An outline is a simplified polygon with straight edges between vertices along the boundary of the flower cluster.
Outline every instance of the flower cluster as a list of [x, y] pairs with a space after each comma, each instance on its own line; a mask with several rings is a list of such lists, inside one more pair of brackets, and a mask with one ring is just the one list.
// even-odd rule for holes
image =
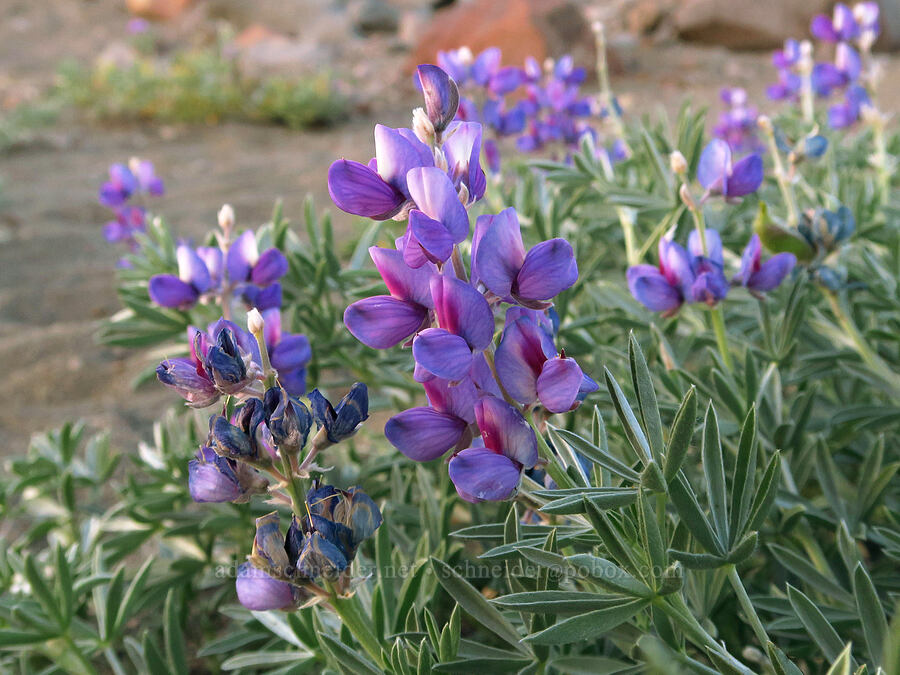
[[146, 196], [161, 196], [164, 191], [163, 181], [156, 176], [154, 166], [150, 161], [133, 158], [127, 164], [115, 163], [108, 168], [109, 180], [103, 183], [99, 191], [98, 197], [100, 204], [112, 210], [114, 219], [105, 224], [103, 231], [105, 239], [110, 242], [122, 242], [128, 245], [132, 251], [136, 250], [137, 244], [134, 234], [146, 230], [146, 209], [143, 204], [135, 204], [134, 201], [140, 201]]
[[[348, 330], [369, 348], [386, 349], [401, 344], [411, 347], [415, 363], [414, 378], [424, 386], [429, 405], [407, 410], [391, 418], [384, 429], [389, 442], [410, 458], [419, 461], [433, 460], [450, 452], [449, 474], [460, 496], [471, 502], [508, 499], [516, 493], [522, 472], [538, 464], [537, 437], [523, 414], [539, 404], [550, 413], [569, 411], [597, 386], [565, 352], [555, 347], [553, 324], [547, 312], [554, 298], [575, 283], [579, 275], [572, 246], [563, 239], [546, 240], [526, 251], [515, 209], [478, 216], [471, 241], [470, 271], [466, 269], [460, 246], [470, 237], [469, 206], [485, 192], [477, 144], [468, 139], [481, 139], [480, 123], [454, 121], [459, 92], [455, 81], [436, 66], [420, 66], [418, 72], [427, 107], [415, 111], [413, 129], [375, 128], [376, 159], [367, 165], [340, 159], [329, 170], [329, 189], [337, 206], [350, 213], [379, 218], [389, 214], [408, 219], [406, 230], [392, 248], [372, 247], [369, 253], [390, 294], [362, 299], [348, 306], [343, 317]], [[495, 345], [496, 315], [503, 315], [504, 325], [499, 344]], [[390, 193], [382, 185], [398, 192], [390, 201], [379, 201]]]
[[718, 122], [714, 129], [714, 135], [727, 142], [733, 152], [762, 152], [764, 147], [757, 136], [757, 125], [758, 111], [756, 107], [748, 103], [747, 91], [742, 88], [734, 87], [721, 89], [720, 97], [725, 106], [724, 110], [720, 112]]
[[843, 3], [836, 3], [832, 16], [818, 15], [812, 19], [810, 29], [813, 37], [824, 44], [834, 45], [833, 60], [820, 62], [813, 61], [813, 45], [808, 41], [786, 40], [783, 49], [773, 53], [773, 64], [778, 71], [778, 82], [768, 87], [767, 94], [774, 100], [795, 100], [806, 97], [806, 105], [811, 108], [813, 95], [822, 98], [829, 98], [836, 92], [843, 92], [844, 100], [834, 104], [828, 110], [829, 125], [837, 129], [849, 127], [859, 119], [865, 106], [872, 104], [865, 82], [872, 79], [872, 72], [866, 72], [872, 46], [880, 33], [878, 4], [874, 2], [859, 2], [852, 9]]
[[282, 290], [279, 281], [288, 271], [288, 261], [282, 252], [273, 247], [260, 253], [255, 234], [249, 230], [232, 240], [231, 236], [234, 223], [234, 214], [230, 206], [225, 205], [219, 213], [219, 222], [222, 232], [217, 233], [219, 246], [205, 246], [194, 248], [184, 242], [178, 245], [176, 252], [178, 274], [155, 274], [149, 281], [148, 291], [152, 301], [162, 307], [188, 309], [203, 299], [229, 303], [236, 298], [243, 300], [248, 307], [263, 310], [278, 309], [281, 305]]
[[[365, 385], [357, 382], [335, 408], [317, 389], [309, 394], [310, 407], [291, 392], [304, 389], [303, 375], [295, 372], [278, 364], [296, 360], [298, 351], [309, 359], [309, 345], [304, 338], [280, 336], [277, 315], [264, 316], [255, 309], [248, 314], [249, 332], [222, 318], [203, 332], [193, 329], [191, 358], [164, 361], [156, 372], [162, 383], [178, 391], [194, 407], [208, 407], [224, 395], [240, 400], [230, 416], [215, 414], [210, 418], [208, 437], [188, 465], [188, 489], [193, 500], [200, 503], [247, 502], [254, 495], [267, 495], [272, 503], [291, 507], [292, 521], [286, 535], [281, 535], [277, 511], [257, 519], [257, 532], [248, 561], [239, 567], [237, 581], [238, 601], [252, 610], [288, 609], [326, 592], [313, 582], [320, 577], [335, 583], [339, 590], [348, 584], [347, 570], [362, 542], [373, 534], [383, 520], [377, 505], [358, 486], [343, 490], [316, 483], [300, 499], [299, 481], [323, 470], [313, 462], [320, 452], [354, 435], [368, 416], [368, 395]], [[314, 421], [318, 429], [302, 462], [298, 461], [307, 444]]]

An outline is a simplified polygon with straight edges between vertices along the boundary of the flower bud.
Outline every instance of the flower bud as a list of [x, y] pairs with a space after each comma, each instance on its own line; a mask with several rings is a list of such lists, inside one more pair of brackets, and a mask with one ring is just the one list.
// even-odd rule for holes
[[256, 559], [263, 562], [269, 567], [271, 572], [279, 576], [288, 576], [293, 569], [285, 548], [285, 541], [279, 526], [279, 517], [277, 512], [272, 512], [256, 519], [256, 534], [254, 538], [251, 556], [251, 560]]
[[461, 182], [458, 189], [458, 195], [459, 199], [463, 206], [466, 206], [469, 200], [470, 193], [465, 183]]
[[235, 225], [235, 214], [232, 206], [228, 204], [224, 204], [220, 209], [218, 213], [218, 223], [220, 228], [226, 231], [230, 230]]
[[212, 405], [221, 397], [213, 382], [203, 373], [199, 372], [197, 364], [188, 358], [176, 358], [161, 362], [156, 369], [157, 378], [164, 385], [174, 390], [185, 399], [188, 406], [196, 408], [202, 408]]
[[287, 394], [285, 390], [279, 387], [272, 387], [265, 394], [264, 405], [266, 416], [266, 425], [271, 434], [274, 441], [281, 451], [291, 454], [298, 454], [305, 446], [312, 423], [312, 416], [305, 404]]
[[448, 162], [446, 157], [443, 151], [439, 148], [435, 147], [433, 151], [434, 157], [434, 165], [438, 168], [445, 172], [448, 170]]
[[683, 183], [679, 190], [679, 195], [683, 203], [691, 210], [696, 210], [698, 207], [693, 197], [687, 184]]
[[687, 162], [683, 154], [680, 151], [676, 150], [670, 154], [669, 158], [671, 171], [678, 176], [682, 177], [686, 175], [688, 168]]
[[456, 82], [443, 70], [436, 66], [427, 64], [418, 66], [417, 71], [425, 101], [425, 112], [436, 133], [442, 132], [456, 116], [459, 104], [459, 92]]
[[757, 119], [757, 124], [760, 129], [767, 133], [773, 133], [774, 128], [771, 120], [768, 116], [764, 115], [760, 115]]
[[312, 579], [323, 577], [327, 579], [336, 579], [348, 567], [349, 562], [336, 545], [329, 541], [318, 532], [314, 532], [304, 541], [302, 549], [297, 561], [297, 569], [302, 575]]
[[265, 326], [265, 322], [260, 312], [256, 307], [247, 312], [247, 323], [249, 331], [253, 334], [256, 335], [263, 333]]
[[351, 530], [354, 548], [359, 546], [361, 542], [372, 536], [384, 520], [379, 508], [371, 498], [357, 486], [343, 492], [343, 498], [334, 506], [334, 519], [345, 525]]
[[252, 375], [248, 373], [247, 366], [249, 355], [245, 355], [238, 345], [234, 332], [228, 327], [223, 327], [217, 335], [215, 344], [211, 346], [203, 357], [199, 342], [202, 335], [198, 332], [195, 336], [195, 350], [219, 391], [226, 394], [236, 394], [240, 392], [252, 383]]
[[412, 127], [414, 132], [419, 140], [429, 146], [433, 146], [435, 142], [435, 129], [433, 124], [425, 112], [423, 108], [419, 107], [414, 109]]
[[348, 393], [340, 402], [336, 409], [331, 404], [316, 388], [309, 395], [312, 408], [312, 414], [320, 430], [317, 439], [319, 443], [324, 443], [324, 439], [319, 438], [324, 434], [329, 444], [334, 444], [352, 436], [368, 417], [368, 397], [366, 384], [357, 382], [353, 385]]
[[238, 463], [216, 454], [212, 448], [202, 446], [194, 459], [189, 462], [189, 489], [192, 499], [196, 502], [229, 502], [240, 503], [248, 501], [251, 495], [265, 492], [268, 483], [262, 475], [254, 469], [242, 463]]

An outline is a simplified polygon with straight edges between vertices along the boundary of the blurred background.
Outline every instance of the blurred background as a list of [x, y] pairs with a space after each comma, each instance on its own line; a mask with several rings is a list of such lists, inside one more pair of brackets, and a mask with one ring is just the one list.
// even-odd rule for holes
[[[153, 385], [134, 390], [132, 380], [147, 364], [147, 353], [110, 348], [96, 342], [97, 321], [119, 310], [114, 279], [119, 251], [104, 240], [101, 229], [109, 214], [96, 200], [109, 164], [137, 156], [153, 161], [167, 191], [151, 205], [184, 237], [198, 236], [214, 224], [218, 208], [227, 201], [235, 207], [239, 227], [255, 227], [269, 218], [275, 198], [282, 197], [286, 216], [298, 221], [306, 194], [313, 194], [317, 208], [329, 207], [325, 170], [334, 159], [344, 156], [364, 161], [372, 155], [372, 124], [409, 125], [411, 107], [421, 104], [411, 82], [415, 64], [435, 61], [436, 51], [468, 45], [475, 52], [493, 45], [502, 48], [504, 65], [520, 65], [528, 55], [542, 60], [568, 54], [591, 72], [595, 58], [591, 21], [605, 22], [614, 88], [625, 115], [644, 116], [676, 111], [683, 102], [717, 111], [722, 86], [744, 87], [753, 103], [766, 111], [765, 87], [776, 79], [769, 54], [789, 37], [806, 37], [811, 16], [832, 9], [826, 0], [312, 0], [3, 0], [0, 4], [0, 361], [3, 365], [3, 404], [0, 408], [0, 455], [22, 452], [31, 433], [80, 417], [96, 428], [111, 428], [113, 442], [129, 449], [171, 402], [170, 392]], [[900, 66], [900, 0], [881, 1], [882, 38], [876, 47], [885, 64], [883, 111], [898, 108]], [[336, 212], [336, 231], [348, 237], [355, 231], [352, 217]]]

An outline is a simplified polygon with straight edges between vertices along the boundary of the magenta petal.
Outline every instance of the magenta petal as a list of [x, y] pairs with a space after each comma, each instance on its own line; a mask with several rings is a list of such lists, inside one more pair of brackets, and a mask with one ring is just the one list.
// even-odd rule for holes
[[742, 254], [741, 266], [735, 280], [746, 286], [755, 271], [759, 269], [761, 254], [761, 244], [758, 234], [753, 234], [745, 248]]
[[427, 398], [431, 406], [439, 411], [454, 415], [470, 424], [475, 421], [474, 405], [480, 397], [472, 378], [465, 378], [456, 384], [452, 384], [446, 380], [438, 378], [433, 378], [423, 383]]
[[537, 393], [542, 405], [551, 413], [561, 413], [570, 410], [575, 403], [583, 381], [583, 372], [574, 359], [557, 357], [545, 362], [541, 373], [537, 380]]
[[482, 125], [477, 122], [455, 122], [448, 130], [443, 149], [447, 159], [450, 174], [455, 183], [464, 182], [469, 190], [469, 202], [476, 201], [483, 196], [486, 186], [486, 177], [480, 165], [480, 160], [482, 136]]
[[328, 191], [336, 206], [347, 213], [380, 220], [386, 220], [396, 215], [406, 200], [404, 194], [383, 180], [375, 170], [358, 162], [343, 159], [333, 162], [328, 171]]
[[460, 452], [450, 460], [448, 469], [449, 475], [461, 498], [472, 503], [484, 501], [499, 501], [511, 498], [515, 495], [521, 476], [521, 469], [510, 459], [483, 447], [473, 447]]
[[699, 161], [697, 172], [697, 179], [704, 188], [713, 191], [725, 191], [725, 182], [731, 162], [731, 151], [727, 143], [721, 139], [714, 139], [704, 148]]
[[411, 230], [411, 217], [407, 225], [407, 229], [403, 236], [395, 241], [398, 250], [402, 251], [403, 262], [411, 269], [419, 269], [429, 262], [429, 257]]
[[458, 443], [468, 425], [465, 421], [453, 415], [428, 407], [417, 407], [402, 412], [390, 418], [385, 425], [385, 435], [388, 441], [406, 456], [415, 461], [428, 461], [438, 458]]
[[[442, 223], [429, 217], [419, 210], [412, 210], [409, 215], [409, 228], [420, 246], [428, 253], [428, 257], [434, 262], [444, 262], [450, 258], [454, 244], [453, 238]], [[406, 261], [408, 257], [404, 249], [404, 258]]]
[[487, 348], [493, 338], [494, 320], [490, 307], [483, 295], [467, 283], [445, 275], [434, 276], [431, 282], [431, 289], [435, 312], [440, 327], [464, 338], [472, 350], [481, 351]]
[[734, 166], [727, 182], [726, 197], [739, 197], [755, 192], [762, 184], [764, 172], [763, 162], [761, 156], [754, 153], [738, 161]]
[[159, 306], [171, 308], [187, 308], [197, 301], [199, 294], [193, 286], [170, 274], [152, 276], [149, 281], [148, 291], [151, 300]]
[[455, 187], [445, 172], [436, 167], [418, 167], [409, 171], [406, 177], [411, 198], [415, 201], [417, 208], [430, 218], [440, 222], [446, 229], [455, 244], [467, 239], [469, 232], [468, 214], [460, 201]]
[[288, 261], [282, 252], [276, 248], [270, 248], [261, 255], [256, 263], [253, 267], [250, 280], [255, 284], [262, 286], [267, 286], [277, 281], [287, 273], [288, 269]]
[[253, 231], [249, 230], [239, 236], [228, 248], [225, 261], [229, 282], [238, 283], [249, 280], [251, 268], [260, 260], [256, 240]]
[[405, 300], [409, 300], [425, 307], [433, 307], [430, 283], [435, 274], [433, 266], [425, 265], [416, 269], [410, 268], [404, 260], [404, 252], [372, 246], [369, 250], [370, 255], [389, 291], [394, 297]]
[[470, 347], [463, 338], [440, 328], [429, 328], [419, 333], [413, 343], [413, 353], [416, 363], [429, 372], [440, 378], [453, 381], [460, 380], [469, 374], [472, 364], [472, 353]]
[[[671, 286], [682, 289], [682, 293], [690, 287], [694, 280], [694, 275], [691, 264], [691, 258], [686, 250], [679, 244], [670, 240], [665, 237], [661, 237], [659, 243], [659, 271], [665, 278]], [[644, 265], [638, 265], [637, 268], [647, 267]]]
[[375, 296], [355, 302], [346, 308], [344, 315], [344, 322], [349, 332], [364, 344], [375, 349], [386, 349], [402, 342], [416, 331], [426, 316], [427, 310], [419, 305], [389, 296]]
[[747, 287], [754, 291], [763, 292], [771, 291], [777, 287], [790, 272], [796, 264], [796, 256], [791, 253], [779, 253], [760, 265], [759, 269], [754, 273], [746, 283]]
[[425, 110], [436, 131], [443, 131], [455, 116], [459, 103], [459, 92], [456, 84], [446, 72], [437, 66], [425, 64], [418, 66], [417, 73], [425, 100]]
[[529, 251], [517, 276], [515, 292], [519, 297], [534, 300], [549, 300], [570, 287], [577, 281], [578, 271], [573, 249], [566, 240], [559, 238], [539, 243]]
[[556, 353], [550, 337], [534, 322], [526, 318], [512, 321], [508, 312], [506, 326], [495, 356], [495, 367], [501, 383], [508, 393], [517, 401], [524, 404], [534, 403], [537, 398], [536, 382], [545, 361]]
[[649, 265], [637, 265], [629, 268], [627, 274], [627, 281], [629, 289], [635, 299], [652, 311], [663, 312], [673, 311], [682, 305], [683, 297], [681, 291], [675, 287], [655, 268]]
[[477, 244], [477, 250], [473, 250], [474, 265], [477, 269], [478, 280], [494, 293], [502, 298], [509, 297], [517, 275], [523, 264], [526, 256], [517, 215], [515, 209], [510, 207], [493, 216], [482, 216], [477, 220], [484, 223], [483, 232]]
[[481, 399], [476, 404], [475, 409], [476, 419], [486, 447], [513, 459], [526, 468], [534, 466], [538, 458], [536, 435], [520, 412], [514, 407], [499, 398], [489, 396]]

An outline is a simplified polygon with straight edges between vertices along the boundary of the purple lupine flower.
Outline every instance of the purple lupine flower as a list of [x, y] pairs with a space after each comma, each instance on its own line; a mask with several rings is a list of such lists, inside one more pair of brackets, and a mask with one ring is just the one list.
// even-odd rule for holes
[[120, 206], [126, 202], [138, 188], [138, 181], [130, 169], [124, 164], [117, 163], [109, 166], [109, 180], [102, 185], [99, 191], [99, 200], [102, 205], [112, 208]]
[[767, 97], [773, 100], [793, 100], [797, 98], [802, 86], [802, 79], [798, 74], [794, 73], [787, 69], [780, 69], [778, 74], [780, 79], [777, 83], [770, 85], [766, 88]]
[[250, 283], [261, 287], [265, 287], [276, 282], [287, 273], [289, 265], [287, 259], [281, 251], [274, 247], [268, 249], [260, 255], [254, 231], [249, 230], [239, 236], [229, 247], [225, 257], [225, 268], [227, 272], [229, 281], [233, 284]]
[[409, 169], [434, 166], [434, 156], [431, 149], [416, 137], [411, 129], [395, 129], [378, 124], [375, 128], [375, 140], [376, 156], [368, 165], [345, 159], [335, 161], [328, 170], [328, 191], [337, 206], [345, 212], [379, 220], [385, 220], [396, 216], [410, 199], [406, 178]]
[[230, 420], [221, 415], [211, 419], [210, 430], [216, 452], [221, 455], [242, 462], [256, 462], [273, 461], [279, 458], [279, 452], [266, 420], [266, 407], [263, 401], [257, 398], [250, 398], [243, 404], [236, 408]]
[[821, 97], [829, 97], [834, 90], [842, 88], [858, 80], [861, 72], [861, 61], [858, 52], [848, 44], [843, 42], [838, 44], [835, 50], [835, 59], [833, 63], [815, 63], [812, 74], [812, 86], [817, 95]]
[[368, 393], [367, 386], [363, 383], [356, 381], [335, 408], [316, 388], [309, 395], [312, 415], [321, 433], [325, 435], [330, 443], [335, 444], [350, 437], [356, 433], [362, 424], [368, 417]]
[[154, 166], [152, 162], [148, 160], [143, 160], [135, 158], [129, 162], [129, 167], [137, 182], [138, 189], [152, 196], [161, 196], [164, 192], [164, 182], [156, 175]]
[[534, 467], [538, 458], [536, 435], [518, 410], [501, 399], [489, 396], [481, 399], [475, 404], [475, 417], [482, 436], [482, 444], [471, 446], [452, 457], [449, 463], [449, 475], [460, 497], [470, 502], [506, 500], [514, 496], [517, 490], [523, 469]]
[[310, 342], [305, 335], [283, 332], [280, 309], [273, 307], [263, 311], [262, 315], [265, 321], [264, 330], [264, 338], [272, 365], [278, 373], [278, 380], [290, 396], [303, 396], [306, 391], [306, 367], [312, 357]]
[[409, 212], [408, 228], [403, 251], [404, 260], [410, 268], [420, 268], [428, 262], [441, 263], [449, 259], [455, 245], [465, 240], [469, 233], [469, 222], [467, 213], [450, 178], [445, 172], [435, 167], [410, 169], [407, 179], [410, 193], [417, 206]]
[[430, 282], [435, 273], [433, 266], [425, 265], [416, 269], [411, 268], [403, 261], [403, 251], [372, 247], [368, 250], [390, 294], [365, 298], [349, 305], [344, 314], [344, 322], [348, 330], [365, 345], [377, 349], [387, 349], [405, 340], [421, 328], [434, 304], [432, 299]]
[[789, 38], [784, 41], [783, 49], [774, 51], [772, 55], [772, 63], [778, 69], [790, 69], [797, 65], [801, 56], [800, 43], [795, 39]]
[[691, 302], [702, 302], [710, 306], [714, 306], [727, 295], [729, 285], [723, 273], [723, 249], [721, 239], [717, 231], [709, 229], [705, 233], [707, 252], [704, 254], [699, 232], [695, 229], [690, 234], [688, 244], [688, 251], [692, 257], [691, 263], [693, 279], [687, 296]]
[[264, 408], [266, 424], [274, 442], [279, 449], [289, 453], [295, 455], [305, 446], [312, 423], [312, 414], [304, 403], [291, 395], [281, 386], [273, 386], [268, 389], [264, 396]]
[[574, 409], [587, 394], [598, 389], [597, 383], [585, 375], [574, 359], [565, 356], [564, 351], [558, 355], [551, 335], [538, 321], [533, 311], [513, 306], [507, 310], [505, 327], [495, 357], [497, 374], [504, 388], [514, 400], [526, 405], [531, 405], [538, 401], [551, 413], [559, 413]]
[[572, 247], [566, 240], [559, 238], [542, 242], [525, 252], [518, 219], [515, 209], [510, 207], [495, 215], [483, 215], [477, 219], [472, 248], [473, 271], [473, 283], [481, 282], [489, 290], [502, 299], [510, 299], [527, 307], [542, 309], [559, 293], [569, 288], [577, 281], [578, 271]]
[[483, 170], [480, 165], [480, 161], [482, 134], [482, 126], [474, 122], [457, 122], [452, 123], [448, 128], [446, 139], [442, 148], [448, 164], [448, 174], [458, 190], [461, 184], [465, 185], [469, 196], [466, 203], [470, 204], [481, 199], [486, 189], [486, 178]]
[[447, 275], [436, 275], [430, 283], [435, 315], [439, 327], [422, 330], [415, 338], [412, 345], [413, 355], [418, 366], [432, 376], [454, 381], [460, 380], [468, 374], [473, 364], [474, 353], [481, 352], [489, 346], [493, 337], [494, 321], [490, 307], [483, 295], [470, 285]]
[[833, 43], [850, 41], [856, 39], [859, 35], [860, 28], [855, 19], [853, 11], [844, 3], [838, 3], [834, 6], [832, 17], [822, 14], [817, 15], [811, 20], [810, 31], [815, 38], [823, 41]]
[[149, 279], [148, 292], [151, 300], [157, 305], [170, 308], [187, 309], [193, 306], [203, 294], [212, 288], [212, 277], [203, 258], [192, 248], [185, 244], [180, 244], [176, 251], [176, 257], [178, 264], [178, 275], [166, 274], [155, 275]]
[[103, 230], [104, 238], [109, 242], [122, 242], [135, 243], [134, 236], [137, 232], [143, 232], [146, 228], [146, 211], [138, 206], [126, 205], [115, 209], [114, 214], [116, 219], [106, 223]]
[[830, 107], [828, 111], [828, 118], [829, 126], [835, 129], [841, 129], [849, 127], [856, 123], [860, 118], [862, 111], [865, 106], [871, 105], [871, 101], [865, 88], [859, 85], [853, 85], [847, 88], [844, 102], [836, 104]]
[[868, 2], [860, 2], [854, 5], [854, 18], [859, 26], [860, 32], [858, 43], [861, 49], [866, 51], [870, 50], [880, 33], [880, 28], [879, 17], [880, 11], [878, 3], [870, 1]]
[[446, 380], [434, 378], [423, 383], [429, 405], [406, 410], [390, 418], [385, 425], [385, 436], [392, 445], [409, 458], [418, 461], [428, 461], [438, 458], [452, 448], [467, 445], [471, 440], [471, 435], [468, 431], [469, 425], [475, 422], [475, 404], [478, 399], [478, 393], [472, 379], [467, 377], [453, 386]]
[[754, 106], [748, 104], [746, 91], [742, 88], [735, 87], [722, 89], [720, 96], [727, 109], [720, 113], [718, 123], [714, 130], [714, 135], [726, 141], [734, 152], [741, 152], [750, 151], [759, 152], [762, 148], [761, 144], [756, 135], [758, 112]]
[[797, 260], [795, 255], [791, 253], [780, 253], [773, 256], [763, 263], [761, 261], [761, 243], [758, 235], [754, 233], [743, 251], [740, 270], [733, 279], [733, 283], [743, 285], [755, 294], [761, 294], [772, 290], [779, 286], [795, 265]]
[[727, 199], [736, 198], [755, 192], [761, 185], [763, 178], [763, 162], [761, 156], [755, 153], [750, 154], [733, 164], [731, 150], [728, 143], [720, 139], [713, 139], [704, 149], [700, 158], [697, 171], [697, 179], [710, 195], [722, 195]]
[[263, 571], [256, 568], [249, 562], [244, 562], [238, 568], [236, 583], [236, 589], [238, 600], [245, 608], [255, 611], [280, 610], [289, 609], [295, 605], [296, 601], [294, 588], [290, 583], [273, 578]]
[[202, 445], [197, 453], [196, 458], [190, 461], [188, 467], [188, 485], [192, 499], [196, 502], [233, 502], [237, 503], [249, 501], [251, 495], [265, 492], [268, 483], [262, 475], [250, 466], [217, 455], [213, 449]]

